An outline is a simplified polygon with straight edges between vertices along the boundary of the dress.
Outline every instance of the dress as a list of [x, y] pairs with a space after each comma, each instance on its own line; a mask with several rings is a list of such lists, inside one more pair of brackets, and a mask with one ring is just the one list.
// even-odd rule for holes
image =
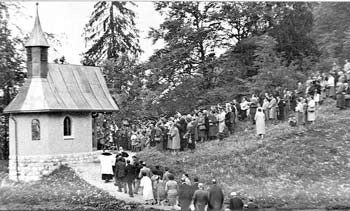
[[225, 128], [225, 117], [226, 113], [225, 112], [221, 112], [217, 117], [218, 117], [218, 123], [219, 121], [218, 127], [218, 131], [219, 133], [223, 133]]
[[262, 112], [258, 112], [260, 111], [256, 112], [255, 116], [256, 126], [256, 131], [257, 135], [264, 135], [265, 133], [265, 114]]
[[316, 107], [315, 102], [314, 100], [310, 100], [308, 103], [307, 112], [307, 120], [310, 121], [315, 121], [316, 118], [315, 105]]
[[173, 126], [170, 130], [170, 136], [169, 140], [170, 144], [168, 146], [169, 149], [177, 150], [180, 149], [180, 136], [179, 131], [177, 127]]
[[165, 189], [167, 193], [167, 198], [169, 202], [170, 206], [174, 206], [176, 204], [176, 200], [178, 195], [178, 186], [177, 182], [173, 180], [168, 180], [170, 181], [166, 182]]
[[276, 98], [272, 98], [272, 99], [269, 104], [268, 109], [269, 107], [269, 118], [271, 119], [275, 119], [273, 120], [277, 119], [277, 112], [276, 110], [277, 102]]
[[154, 199], [152, 186], [152, 182], [150, 178], [146, 176], [142, 177], [142, 178], [140, 182], [140, 187], [143, 187], [143, 198], [146, 202], [148, 200], [152, 200]]

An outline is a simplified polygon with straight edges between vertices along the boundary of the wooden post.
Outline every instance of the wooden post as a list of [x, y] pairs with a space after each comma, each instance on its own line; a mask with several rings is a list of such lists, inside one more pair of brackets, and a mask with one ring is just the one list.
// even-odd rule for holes
[[96, 125], [97, 127], [96, 120], [97, 116], [98, 118], [98, 113], [92, 113], [92, 119], [93, 117], [92, 121], [93, 133], [92, 143], [93, 151], [96, 151], [97, 149], [97, 130]]

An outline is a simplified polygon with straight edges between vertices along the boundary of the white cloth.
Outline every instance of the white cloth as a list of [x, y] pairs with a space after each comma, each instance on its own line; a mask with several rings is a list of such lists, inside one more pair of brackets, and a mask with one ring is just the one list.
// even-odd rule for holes
[[100, 158], [101, 170], [101, 174], [113, 174], [113, 170], [112, 165], [113, 167], [115, 160], [115, 156], [113, 154], [107, 155], [102, 155], [104, 154], [100, 155], [99, 160]]
[[255, 115], [256, 127], [256, 131], [257, 135], [263, 134], [264, 136], [265, 132], [265, 114], [262, 112], [257, 111]]
[[328, 78], [327, 85], [330, 87], [334, 87], [335, 85], [335, 81], [334, 77], [330, 75]]
[[308, 121], [315, 121], [316, 117], [316, 111], [315, 113], [316, 107], [316, 105], [314, 100], [310, 100], [308, 103], [308, 107], [307, 118]]
[[217, 116], [219, 123], [218, 128], [218, 132], [221, 133], [224, 131], [225, 125], [225, 117], [226, 113], [224, 112], [222, 112], [218, 115]]
[[143, 187], [143, 198], [145, 201], [148, 200], [152, 200], [154, 199], [152, 186], [152, 182], [150, 178], [146, 176], [143, 176], [141, 179], [140, 183], [140, 187]]

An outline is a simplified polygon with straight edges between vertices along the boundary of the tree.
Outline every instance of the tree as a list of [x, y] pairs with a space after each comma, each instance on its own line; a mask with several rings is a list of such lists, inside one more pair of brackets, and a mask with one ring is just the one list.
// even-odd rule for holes
[[258, 71], [257, 75], [253, 76], [249, 85], [251, 92], [255, 93], [268, 92], [273, 93], [276, 89], [281, 87], [291, 89], [289, 90], [294, 90], [298, 81], [305, 78], [305, 73], [300, 73], [302, 72], [296, 70], [295, 64], [288, 65], [284, 58], [280, 56], [276, 50], [278, 42], [274, 38], [267, 35], [263, 35], [259, 37], [258, 36], [256, 42], [258, 47], [255, 52], [256, 58], [254, 64]]
[[84, 53], [83, 64], [101, 64], [106, 59], [115, 59], [124, 54], [131, 56], [137, 56], [141, 51], [138, 41], [138, 32], [135, 27], [135, 13], [128, 6], [134, 6], [134, 3], [130, 2], [123, 2], [113, 1], [109, 2], [105, 1], [99, 1], [94, 6], [94, 10], [92, 13], [89, 21], [84, 28], [84, 33], [86, 42], [91, 44], [91, 47]]
[[[9, 5], [5, 2], [0, 2], [0, 68], [0, 89], [3, 94], [0, 104], [1, 110], [10, 103], [10, 101], [14, 98], [18, 91], [19, 86], [23, 83], [24, 78], [24, 74], [22, 71], [24, 61], [21, 54], [18, 50], [18, 46], [23, 46], [22, 42], [19, 38], [15, 38], [12, 36], [8, 26], [9, 14], [8, 15]], [[0, 120], [0, 159], [3, 158], [8, 159], [8, 116], [1, 115]]]
[[350, 41], [349, 43], [350, 35], [350, 12], [350, 4], [346, 2], [322, 2], [315, 5], [315, 9], [313, 11], [315, 22], [313, 30], [313, 35], [315, 38], [321, 53], [320, 64], [319, 66], [320, 70], [326, 71], [330, 70], [332, 63], [336, 61], [341, 64], [345, 61], [344, 60], [349, 58], [350, 52]]

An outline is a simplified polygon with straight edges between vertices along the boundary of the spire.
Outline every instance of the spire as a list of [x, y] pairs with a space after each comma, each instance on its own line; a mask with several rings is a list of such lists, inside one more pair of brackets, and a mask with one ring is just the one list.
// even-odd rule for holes
[[46, 47], [50, 47], [44, 35], [44, 33], [42, 30], [38, 13], [38, 3], [36, 3], [36, 17], [34, 26], [29, 38], [26, 43], [25, 46], [26, 47], [32, 47], [37, 46]]

